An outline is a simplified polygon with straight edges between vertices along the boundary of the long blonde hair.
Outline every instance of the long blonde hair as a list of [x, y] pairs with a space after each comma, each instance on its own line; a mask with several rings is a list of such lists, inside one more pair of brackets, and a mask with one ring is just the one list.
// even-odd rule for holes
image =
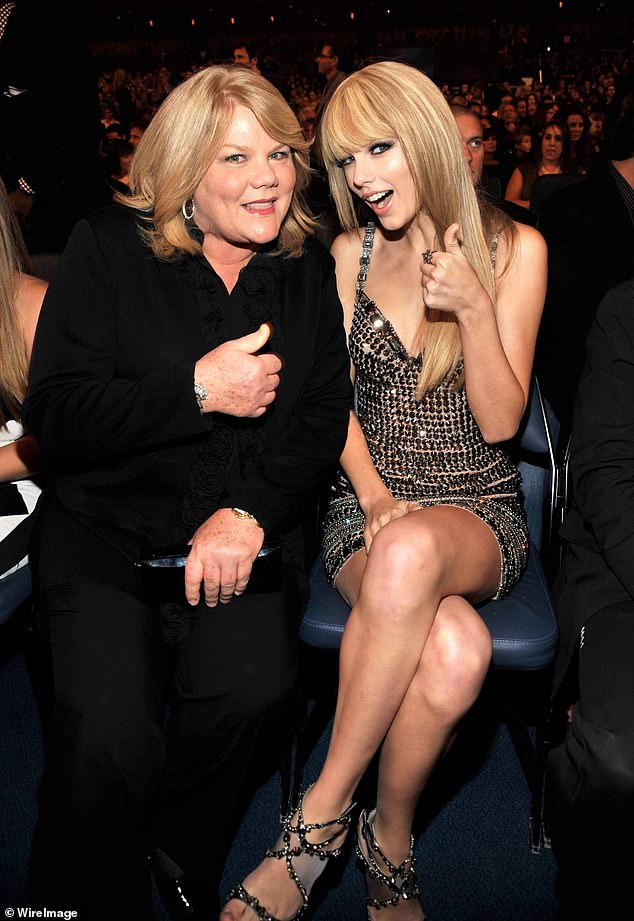
[[28, 362], [22, 333], [16, 311], [16, 302], [21, 272], [32, 272], [31, 262], [13, 209], [9, 200], [4, 183], [0, 179], [0, 425], [5, 425], [8, 420], [19, 418], [27, 386], [28, 372]]
[[[495, 283], [491, 260], [491, 244], [494, 233], [511, 225], [501, 212], [481, 206], [476, 194], [454, 117], [445, 98], [432, 81], [414, 67], [393, 60], [369, 65], [347, 77], [335, 91], [325, 110], [319, 133], [321, 155], [328, 172], [331, 191], [343, 229], [349, 231], [359, 228], [359, 199], [351, 193], [340, 165], [345, 156], [377, 140], [392, 137], [398, 138], [413, 180], [419, 208], [432, 220], [439, 248], [443, 246], [444, 233], [451, 224], [459, 222], [462, 251], [495, 304]], [[460, 334], [456, 321], [444, 313], [426, 309], [420, 325], [425, 321], [424, 360], [416, 391], [417, 398], [434, 389], [449, 374], [456, 371], [462, 358]], [[465, 377], [461, 373], [454, 386], [461, 386]]]
[[216, 65], [200, 71], [172, 90], [153, 118], [138, 145], [133, 158], [129, 183], [130, 195], [122, 194], [116, 196], [120, 203], [140, 211], [148, 222], [146, 237], [155, 254], [165, 260], [183, 252], [194, 254], [200, 252], [202, 246], [190, 236], [182, 214], [183, 203], [192, 197], [203, 176], [222, 144], [236, 106], [245, 106], [253, 112], [266, 132], [278, 142], [290, 146], [296, 173], [296, 183], [289, 210], [282, 223], [276, 252], [296, 256], [301, 253], [304, 240], [315, 225], [303, 200], [310, 175], [308, 152], [309, 145], [293, 112], [278, 90], [262, 76], [244, 68]]

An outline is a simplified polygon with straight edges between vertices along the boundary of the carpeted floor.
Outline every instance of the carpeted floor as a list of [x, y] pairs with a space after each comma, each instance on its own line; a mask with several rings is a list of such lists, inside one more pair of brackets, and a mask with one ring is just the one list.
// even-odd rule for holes
[[[527, 831], [528, 791], [507, 730], [495, 722], [485, 705], [473, 720], [440, 773], [432, 808], [417, 839], [416, 849], [423, 904], [429, 921], [556, 921], [556, 908], [554, 892], [555, 862], [551, 852], [543, 848], [539, 854], [530, 853]], [[38, 719], [22, 653], [8, 642], [5, 627], [0, 632], [0, 869], [0, 917], [7, 916], [6, 909], [27, 905], [26, 876], [31, 836], [35, 822], [37, 789], [42, 767], [42, 746]], [[277, 836], [280, 793], [279, 775], [275, 774], [257, 790], [243, 821], [228, 860], [223, 885], [228, 888], [241, 879]], [[351, 850], [328, 877], [329, 885], [315, 890], [311, 918], [315, 921], [365, 921], [362, 878], [354, 866]], [[327, 732], [322, 735], [308, 763], [304, 779], [309, 782], [318, 769], [327, 741]], [[170, 921], [157, 898], [156, 921]]]

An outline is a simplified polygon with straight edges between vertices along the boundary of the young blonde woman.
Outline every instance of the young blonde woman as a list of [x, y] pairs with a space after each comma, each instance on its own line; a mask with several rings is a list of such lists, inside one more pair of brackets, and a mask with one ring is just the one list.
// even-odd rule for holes
[[452, 740], [458, 724], [478, 696], [491, 660], [491, 638], [472, 604], [508, 592], [525, 565], [528, 539], [517, 471], [499, 444], [515, 435], [527, 403], [535, 341], [545, 295], [546, 255], [543, 240], [531, 227], [511, 224], [501, 212], [480, 209], [452, 113], [437, 87], [415, 68], [383, 61], [349, 76], [335, 93], [324, 115], [321, 141], [336, 206], [345, 231], [333, 245], [357, 392], [357, 413], [351, 415], [340, 475], [326, 516], [322, 557], [330, 579], [352, 608], [342, 642], [338, 702], [328, 754], [319, 777], [302, 798], [296, 813], [285, 820], [282, 837], [258, 868], [231, 895], [221, 921], [290, 920], [302, 914], [311, 886], [327, 859], [339, 851], [349, 825], [354, 793], [372, 757], [380, 750], [376, 806], [362, 811], [358, 826], [358, 852], [366, 877], [370, 921], [420, 921], [423, 917], [412, 852], [412, 825], [418, 801], [432, 770]]
[[39, 453], [33, 439], [24, 435], [20, 421], [21, 407], [25, 394], [32, 343], [42, 301], [47, 287], [46, 283], [30, 274], [30, 260], [4, 185], [0, 179], [0, 623], [4, 623], [30, 594], [31, 580], [27, 560], [29, 517], [35, 506], [40, 492], [40, 487], [29, 478], [39, 467]]

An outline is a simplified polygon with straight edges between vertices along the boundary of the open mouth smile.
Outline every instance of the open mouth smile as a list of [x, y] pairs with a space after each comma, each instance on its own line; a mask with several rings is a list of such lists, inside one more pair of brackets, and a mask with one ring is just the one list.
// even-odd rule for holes
[[388, 205], [393, 195], [393, 191], [389, 190], [387, 191], [374, 193], [364, 198], [364, 200], [376, 213], [383, 211]]
[[250, 214], [261, 216], [272, 214], [274, 212], [275, 208], [276, 199], [267, 199], [244, 203], [243, 208]]

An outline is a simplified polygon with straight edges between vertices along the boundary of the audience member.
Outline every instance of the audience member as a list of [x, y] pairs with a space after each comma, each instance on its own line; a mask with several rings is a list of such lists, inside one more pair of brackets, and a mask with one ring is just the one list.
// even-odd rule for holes
[[127, 137], [129, 133], [132, 120], [135, 114], [132, 96], [128, 84], [130, 79], [128, 74], [124, 68], [116, 68], [113, 75], [112, 88], [113, 96], [116, 104], [117, 120], [121, 123], [122, 129], [122, 137]]
[[532, 135], [529, 129], [525, 126], [521, 126], [515, 129], [513, 136], [514, 152], [516, 164], [523, 162], [530, 156], [532, 148]]
[[136, 119], [131, 122], [129, 136], [128, 140], [134, 149], [138, 144], [149, 124], [149, 120], [143, 119]]
[[549, 257], [548, 290], [537, 350], [537, 370], [544, 391], [562, 426], [564, 440], [570, 430], [574, 393], [583, 364], [585, 341], [599, 303], [608, 290], [634, 274], [634, 97], [630, 94], [624, 101], [620, 116], [613, 128], [608, 150], [612, 158], [581, 183], [553, 194], [545, 202], [540, 215], [539, 227], [547, 242]]
[[561, 122], [553, 122], [544, 129], [543, 134], [536, 145], [537, 149], [534, 154], [516, 167], [511, 175], [505, 191], [505, 199], [525, 208], [530, 208], [531, 199], [535, 185], [539, 177], [547, 175], [554, 175], [574, 172], [569, 157], [569, 137], [567, 127]]
[[25, 396], [32, 345], [39, 312], [47, 284], [31, 274], [32, 270], [16, 217], [10, 204], [4, 185], [0, 179], [0, 624], [4, 623], [31, 594], [31, 576], [28, 564], [28, 545], [33, 522], [32, 515], [40, 494], [40, 485], [31, 477], [41, 469], [39, 452], [32, 438], [24, 434], [20, 420], [22, 403]]
[[325, 105], [329, 98], [340, 83], [345, 79], [346, 73], [339, 69], [339, 53], [336, 45], [330, 42], [324, 44], [320, 53], [316, 58], [319, 74], [325, 78], [325, 82], [316, 109], [316, 117], [317, 121], [320, 119]]
[[108, 143], [114, 140], [126, 140], [126, 133], [122, 124], [118, 121], [113, 121], [105, 129], [105, 138]]
[[[87, 921], [152, 918], [147, 848], [151, 838], [153, 867], [170, 909], [189, 917], [195, 891], [208, 918], [214, 917], [217, 887], [237, 809], [251, 771], [274, 759], [295, 676], [299, 596], [305, 581], [302, 513], [320, 492], [344, 445], [350, 402], [349, 364], [332, 259], [309, 234], [313, 224], [301, 201], [308, 179], [307, 143], [288, 104], [269, 82], [245, 68], [218, 66], [202, 70], [172, 91], [141, 139], [131, 165], [130, 195], [80, 221], [66, 247], [42, 312], [23, 417], [53, 469], [34, 535], [41, 618], [54, 684], [33, 868], [34, 900], [50, 908], [74, 908]], [[164, 576], [139, 563], [169, 548], [186, 566]], [[164, 690], [168, 687], [170, 710], [164, 727]]]
[[104, 152], [104, 169], [107, 177], [114, 191], [124, 192], [128, 190], [129, 176], [134, 150], [133, 145], [128, 141], [120, 139], [113, 139], [106, 146]]
[[575, 172], [582, 174], [588, 173], [591, 169], [594, 153], [591, 141], [588, 136], [589, 119], [583, 107], [578, 104], [567, 108], [565, 117], [570, 136], [570, 159]]
[[601, 152], [604, 141], [604, 125], [605, 121], [603, 113], [598, 110], [591, 110], [588, 115], [589, 120], [588, 131], [588, 136], [591, 141], [591, 152], [594, 157]]
[[569, 472], [573, 499], [562, 529], [565, 553], [553, 594], [560, 628], [560, 647], [555, 669], [554, 690], [557, 711], [571, 712], [563, 740], [549, 752], [547, 781], [549, 826], [559, 869], [557, 884], [560, 921], [596, 918], [621, 918], [630, 899], [632, 855], [630, 836], [634, 815], [634, 497], [632, 486], [634, 446], [634, 278], [609, 290], [600, 304], [587, 339], [585, 364], [579, 381], [573, 417]]
[[258, 64], [258, 56], [253, 54], [245, 44], [242, 44], [235, 47], [233, 53], [233, 61], [234, 65], [247, 68], [257, 74], [261, 74]]
[[[357, 386], [358, 416], [351, 414], [347, 444], [324, 524], [323, 559], [328, 577], [352, 607], [341, 646], [339, 696], [326, 763], [315, 783], [302, 795], [297, 811], [284, 818], [282, 836], [264, 861], [231, 893], [221, 921], [299, 917], [328, 859], [339, 854], [352, 818], [351, 799], [373, 756], [379, 754], [377, 806], [361, 813], [356, 844], [366, 878], [368, 917], [375, 921], [384, 915], [423, 920], [412, 850], [412, 822], [421, 791], [456, 730], [458, 722], [477, 697], [491, 661], [491, 637], [469, 601], [503, 595], [521, 575], [528, 537], [516, 468], [497, 444], [516, 433], [529, 392], [533, 349], [546, 285], [546, 249], [535, 229], [511, 224], [500, 211], [481, 211], [451, 113], [437, 87], [417, 69], [388, 60], [365, 67], [340, 84], [324, 112], [321, 137], [323, 153], [344, 233], [333, 246]], [[355, 203], [364, 210], [365, 231], [359, 228]]]
[[498, 138], [496, 130], [481, 119], [484, 155], [483, 162], [483, 176], [484, 184], [489, 188], [494, 188], [497, 197], [501, 197], [508, 181], [508, 174], [498, 155]]
[[450, 108], [455, 120], [462, 142], [465, 155], [474, 183], [478, 185], [482, 180], [484, 160], [483, 131], [479, 117], [465, 106], [451, 104]]
[[536, 220], [530, 212], [502, 198], [499, 183], [491, 183], [486, 171], [486, 160], [484, 134], [480, 120], [465, 107], [452, 105], [450, 107], [456, 122], [472, 177], [477, 188], [484, 191], [487, 199], [514, 220], [523, 223], [535, 226]]

